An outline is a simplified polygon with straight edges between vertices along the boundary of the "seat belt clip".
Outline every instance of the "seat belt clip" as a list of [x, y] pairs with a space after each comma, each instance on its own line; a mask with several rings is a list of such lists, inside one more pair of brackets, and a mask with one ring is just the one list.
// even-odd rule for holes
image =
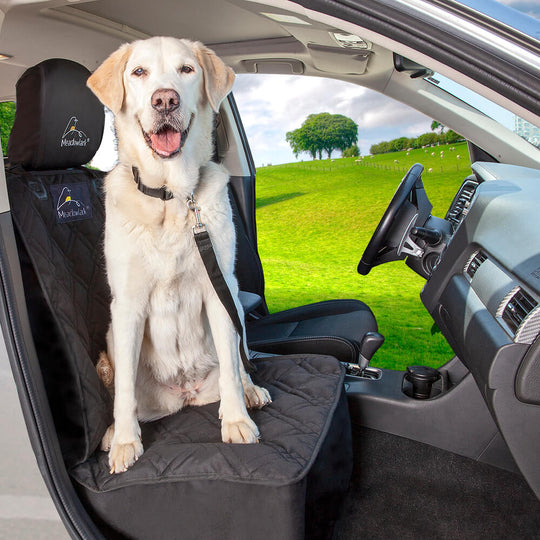
[[196, 233], [206, 231], [206, 226], [202, 222], [200, 218], [200, 209], [197, 204], [194, 197], [194, 193], [192, 192], [190, 197], [188, 197], [187, 202], [187, 206], [190, 211], [194, 212], [196, 221], [196, 224], [192, 227], [195, 234]]

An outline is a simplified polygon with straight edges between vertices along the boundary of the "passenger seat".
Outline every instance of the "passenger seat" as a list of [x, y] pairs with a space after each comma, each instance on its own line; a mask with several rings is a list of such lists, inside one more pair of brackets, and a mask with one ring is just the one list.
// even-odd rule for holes
[[[237, 250], [236, 273], [241, 291], [252, 293], [245, 296], [246, 328], [249, 348], [257, 351], [280, 354], [303, 352], [329, 354], [347, 363], [357, 363], [362, 355], [364, 363], [368, 361], [384, 341], [383, 336], [379, 334], [376, 319], [370, 308], [363, 301], [350, 299], [329, 300], [297, 307], [283, 311], [270, 314], [265, 299], [265, 282], [262, 264], [258, 254], [255, 230], [255, 196], [247, 193], [254, 186], [246, 186], [244, 182], [237, 182], [232, 178], [230, 196], [237, 237]], [[249, 229], [245, 221], [250, 218], [252, 222]], [[239, 200], [245, 201], [241, 213]], [[247, 307], [251, 301], [252, 307]]]
[[[99, 146], [103, 124], [103, 108], [85, 86], [89, 73], [86, 68], [68, 60], [53, 59], [26, 70], [17, 86], [17, 112], [8, 151], [11, 165], [6, 174], [12, 216], [16, 231], [25, 295], [32, 333], [19, 342], [21, 372], [43, 374], [32, 378], [32, 388], [41, 397], [47, 394], [55, 429], [46, 429], [39, 416], [50, 412], [28, 408], [37, 428], [32, 436], [39, 439], [45, 455], [61, 456], [65, 469], [48, 469], [43, 459], [38, 460], [48, 486], [73, 485], [86, 512], [105, 537], [149, 539], [182, 537], [221, 540], [330, 538], [341, 500], [347, 489], [352, 469], [351, 431], [344, 385], [344, 367], [333, 357], [302, 353], [253, 359], [257, 369], [253, 376], [254, 382], [269, 389], [273, 402], [262, 409], [249, 412], [262, 434], [259, 445], [224, 444], [221, 439], [218, 403], [184, 409], [158, 421], [141, 424], [144, 453], [126, 473], [110, 475], [106, 453], [99, 450], [100, 441], [112, 418], [112, 400], [97, 376], [94, 364], [105, 345], [105, 334], [109, 319], [109, 293], [105, 278], [102, 244], [104, 217], [102, 182], [104, 174], [85, 167]], [[62, 500], [53, 486], [51, 493], [61, 511], [70, 501]]]

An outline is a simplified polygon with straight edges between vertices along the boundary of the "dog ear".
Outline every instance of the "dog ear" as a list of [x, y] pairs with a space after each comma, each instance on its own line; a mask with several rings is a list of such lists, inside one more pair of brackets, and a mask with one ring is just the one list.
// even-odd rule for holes
[[196, 57], [199, 63], [203, 69], [205, 94], [212, 109], [217, 113], [220, 105], [222, 101], [231, 90], [235, 76], [234, 71], [229, 67], [211, 50], [198, 42], [194, 44]]
[[89, 78], [86, 85], [91, 89], [101, 102], [115, 114], [121, 110], [124, 99], [124, 92], [123, 75], [126, 63], [131, 51], [131, 46], [128, 44], [124, 44], [107, 58], [94, 72]]

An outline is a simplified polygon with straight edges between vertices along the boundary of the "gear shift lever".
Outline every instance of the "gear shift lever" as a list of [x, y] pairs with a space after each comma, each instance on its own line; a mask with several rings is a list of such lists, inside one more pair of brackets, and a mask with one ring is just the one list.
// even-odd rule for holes
[[348, 367], [349, 373], [356, 376], [362, 376], [368, 366], [370, 361], [375, 353], [383, 343], [385, 338], [379, 332], [367, 332], [364, 336], [360, 345], [360, 350], [357, 364], [349, 364]]
[[361, 372], [364, 371], [366, 367], [368, 367], [370, 361], [375, 353], [383, 343], [385, 339], [380, 333], [376, 332], [367, 332], [364, 336], [360, 345], [360, 352], [358, 360], [358, 366]]

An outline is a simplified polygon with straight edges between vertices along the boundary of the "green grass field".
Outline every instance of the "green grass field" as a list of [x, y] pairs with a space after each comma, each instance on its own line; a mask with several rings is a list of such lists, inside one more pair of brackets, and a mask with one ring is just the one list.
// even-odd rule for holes
[[358, 163], [354, 158], [303, 162], [259, 168], [257, 172], [257, 217], [259, 250], [265, 272], [267, 301], [271, 312], [326, 299], [357, 298], [367, 303], [375, 313], [380, 331], [387, 339], [372, 361], [372, 365], [394, 369], [404, 369], [407, 365], [422, 364], [437, 367], [452, 357], [452, 352], [441, 334], [431, 332], [433, 321], [421, 303], [419, 295], [424, 281], [401, 261], [382, 265], [373, 269], [368, 276], [360, 276], [356, 270], [359, 259], [400, 181], [410, 166], [417, 162], [424, 164], [423, 182], [433, 207], [432, 215], [443, 217], [463, 179], [471, 172], [466, 143], [454, 144], [454, 152], [447, 146], [404, 152], [366, 157]]

